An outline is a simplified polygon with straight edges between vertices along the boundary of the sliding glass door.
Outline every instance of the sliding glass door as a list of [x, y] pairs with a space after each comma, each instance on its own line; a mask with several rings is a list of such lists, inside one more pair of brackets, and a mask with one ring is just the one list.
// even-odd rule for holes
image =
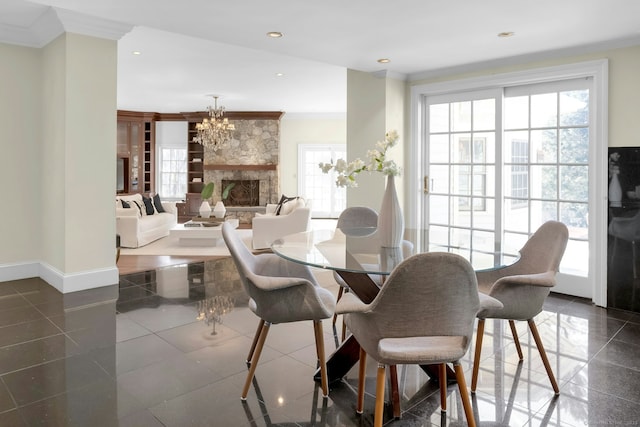
[[424, 97], [425, 125], [425, 167], [428, 193], [425, 197], [424, 222], [428, 231], [428, 247], [430, 251], [440, 250], [458, 253], [471, 261], [475, 268], [486, 268], [513, 261], [526, 240], [546, 220], [560, 220], [570, 228], [570, 240], [560, 268], [565, 280], [577, 287], [586, 287], [589, 274], [589, 163], [590, 141], [590, 79], [576, 79], [556, 82], [494, 89], [490, 91], [456, 93]]

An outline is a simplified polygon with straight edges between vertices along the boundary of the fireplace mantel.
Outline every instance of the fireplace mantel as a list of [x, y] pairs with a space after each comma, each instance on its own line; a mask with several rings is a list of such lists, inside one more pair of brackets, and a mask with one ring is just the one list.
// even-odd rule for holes
[[242, 164], [205, 164], [204, 167], [205, 170], [211, 170], [234, 171], [261, 171], [276, 170], [278, 165], [272, 164], [256, 164], [252, 165]]

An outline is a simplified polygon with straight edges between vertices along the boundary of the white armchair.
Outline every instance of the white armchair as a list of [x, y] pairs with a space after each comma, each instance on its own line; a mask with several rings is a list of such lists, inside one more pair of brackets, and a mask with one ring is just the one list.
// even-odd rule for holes
[[252, 228], [253, 238], [252, 243], [253, 249], [268, 249], [274, 241], [279, 238], [289, 234], [306, 231], [310, 229], [311, 210], [311, 201], [300, 198], [293, 202], [288, 202], [294, 204], [276, 216], [278, 204], [267, 204], [265, 214], [257, 214], [252, 221]]

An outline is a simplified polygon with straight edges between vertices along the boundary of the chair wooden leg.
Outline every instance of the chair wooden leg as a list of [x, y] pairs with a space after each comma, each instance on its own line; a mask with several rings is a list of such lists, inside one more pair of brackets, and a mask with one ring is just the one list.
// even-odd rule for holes
[[263, 324], [266, 323], [262, 320], [260, 320], [256, 331], [248, 354], [246, 360], [247, 364], [250, 364], [255, 350], [258, 339], [262, 330]]
[[484, 330], [485, 323], [485, 319], [478, 319], [478, 324], [476, 334], [476, 339], [474, 361], [472, 375], [471, 393], [475, 393], [477, 385], [477, 382], [482, 345]]
[[441, 406], [441, 410], [446, 413], [447, 407], [446, 401], [447, 397], [447, 372], [446, 365], [447, 364], [443, 363], [439, 365], [439, 384], [440, 388]]
[[358, 391], [356, 411], [359, 415], [363, 413], [364, 400], [365, 386], [366, 362], [366, 353], [364, 349], [360, 346], [359, 359], [359, 366], [358, 387]]
[[543, 345], [533, 318], [528, 320], [529, 327], [534, 338], [537, 347], [541, 357], [554, 391], [556, 395], [559, 395], [559, 388], [552, 370]]
[[342, 328], [341, 340], [344, 341], [346, 337], [346, 324], [343, 317]]
[[269, 330], [270, 323], [266, 322], [262, 322], [262, 326], [254, 352], [251, 361], [249, 370], [243, 390], [241, 397], [242, 400], [246, 400], [246, 397], [255, 373], [256, 368]]
[[519, 360], [523, 360], [523, 355], [515, 324], [515, 320], [509, 320], [509, 324], [517, 351], [519, 358]]
[[313, 321], [314, 326], [315, 338], [316, 343], [317, 355], [320, 367], [321, 377], [321, 385], [323, 393], [323, 397], [328, 397], [328, 385], [327, 372], [324, 342], [323, 330], [322, 321], [318, 320]]
[[382, 427], [383, 422], [385, 395], [386, 365], [382, 364], [378, 364], [377, 374], [376, 389], [376, 398], [374, 420], [374, 427]]
[[[340, 286], [336, 300], [336, 302], [340, 301], [343, 295], [344, 289], [342, 286]], [[332, 321], [334, 326], [336, 323], [336, 322], [338, 314], [335, 314], [334, 312], [333, 320]]]
[[454, 369], [456, 374], [456, 378], [460, 393], [468, 426], [471, 427], [476, 427], [476, 424], [470, 400], [462, 367], [459, 362], [454, 362]]

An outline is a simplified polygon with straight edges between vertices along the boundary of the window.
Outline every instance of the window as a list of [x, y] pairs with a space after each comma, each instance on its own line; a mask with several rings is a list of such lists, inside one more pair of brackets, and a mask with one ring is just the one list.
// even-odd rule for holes
[[185, 196], [187, 188], [187, 152], [186, 148], [181, 148], [161, 147], [159, 150], [159, 164], [160, 166], [158, 176], [158, 192], [163, 198], [170, 199], [182, 200]]
[[336, 218], [346, 208], [346, 189], [337, 187], [335, 183], [336, 177], [333, 171], [327, 174], [323, 173], [319, 167], [320, 163], [334, 162], [339, 158], [346, 158], [346, 146], [342, 144], [299, 144], [298, 163], [299, 193], [312, 200], [313, 218]]
[[[491, 98], [486, 91], [427, 97], [428, 125], [429, 169], [433, 184], [428, 203], [429, 209], [430, 250], [448, 250], [465, 256], [477, 268], [486, 268], [502, 261], [494, 258], [499, 254], [513, 260], [528, 237], [546, 220], [557, 220], [566, 224], [571, 231], [567, 252], [562, 261], [562, 271], [586, 277], [589, 267], [581, 260], [588, 259], [588, 253], [590, 110], [590, 79], [570, 79], [549, 83], [509, 87], [496, 90]], [[501, 180], [495, 173], [502, 171]]]

